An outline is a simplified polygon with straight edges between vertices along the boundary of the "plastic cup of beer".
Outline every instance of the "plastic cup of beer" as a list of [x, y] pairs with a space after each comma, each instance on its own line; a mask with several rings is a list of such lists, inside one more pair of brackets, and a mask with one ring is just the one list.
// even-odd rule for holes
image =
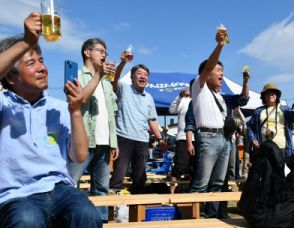
[[126, 55], [127, 61], [132, 61], [133, 59], [133, 46], [131, 45], [130, 44], [126, 51]]
[[[112, 82], [113, 80], [114, 82], [115, 73], [111, 72], [113, 73], [111, 73], [107, 75], [106, 74], [106, 78], [107, 80]], [[116, 62], [114, 61], [108, 61], [109, 65], [110, 63], [113, 69], [114, 70], [115, 70], [116, 64]]]
[[61, 30], [60, 9], [60, 4], [59, 0], [41, 0], [41, 5], [42, 25], [42, 34], [45, 40], [52, 42], [60, 40], [61, 36]]
[[242, 75], [247, 74], [249, 78], [251, 77], [250, 68], [248, 65], [244, 65], [242, 68], [242, 73], [244, 74]]
[[224, 35], [224, 42], [225, 44], [229, 44], [230, 42], [230, 41], [226, 27], [222, 24], [220, 24], [219, 28], [218, 26], [218, 31]]

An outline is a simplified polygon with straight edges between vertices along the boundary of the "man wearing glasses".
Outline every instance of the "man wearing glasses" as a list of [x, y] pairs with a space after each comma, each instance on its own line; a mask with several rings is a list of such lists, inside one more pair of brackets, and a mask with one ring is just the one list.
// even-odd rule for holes
[[[85, 170], [89, 165], [89, 170], [91, 177], [91, 195], [107, 195], [109, 187], [110, 170], [109, 166], [110, 160], [110, 155], [113, 160], [117, 159], [118, 155], [116, 129], [114, 113], [117, 109], [115, 98], [111, 83], [106, 79], [105, 75], [115, 74], [115, 68], [114, 64], [105, 61], [108, 55], [106, 51], [106, 45], [104, 41], [98, 38], [93, 38], [85, 41], [82, 47], [81, 52], [84, 64], [83, 68], [79, 70], [78, 79], [83, 87], [84, 96], [82, 110], [83, 117], [89, 141], [89, 155], [87, 160], [83, 164], [71, 163], [70, 162], [69, 167], [71, 174], [75, 181], [78, 181]], [[107, 207], [97, 207], [101, 221], [108, 221], [108, 211]]]

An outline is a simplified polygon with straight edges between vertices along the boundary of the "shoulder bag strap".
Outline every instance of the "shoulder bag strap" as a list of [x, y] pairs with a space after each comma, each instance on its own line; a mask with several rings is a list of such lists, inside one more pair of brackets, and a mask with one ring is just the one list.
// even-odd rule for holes
[[224, 110], [222, 106], [220, 104], [214, 93], [210, 90], [214, 98], [217, 105], [221, 112], [222, 114], [224, 111]]

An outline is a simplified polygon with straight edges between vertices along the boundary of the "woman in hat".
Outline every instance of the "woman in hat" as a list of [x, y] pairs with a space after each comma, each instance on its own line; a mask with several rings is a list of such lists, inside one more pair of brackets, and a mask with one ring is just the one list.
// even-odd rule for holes
[[263, 104], [264, 105], [256, 109], [250, 120], [247, 124], [247, 131], [249, 143], [251, 144], [250, 152], [251, 160], [254, 159], [254, 155], [259, 149], [261, 143], [268, 139], [269, 139], [276, 143], [279, 147], [281, 152], [285, 158], [288, 166], [291, 166], [290, 162], [294, 164], [294, 153], [292, 143], [292, 124], [294, 121], [294, 112], [289, 110], [288, 106], [283, 106], [280, 104], [281, 90], [273, 83], [267, 83], [264, 87], [261, 93], [261, 99]]

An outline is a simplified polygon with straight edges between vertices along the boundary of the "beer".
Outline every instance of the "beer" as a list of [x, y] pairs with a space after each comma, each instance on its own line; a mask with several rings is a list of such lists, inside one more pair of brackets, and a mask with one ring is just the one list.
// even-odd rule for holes
[[250, 68], [250, 67], [246, 65], [242, 67], [243, 78], [245, 76], [246, 76], [250, 78], [251, 77]]
[[106, 74], [106, 79], [111, 82], [115, 81], [114, 80], [114, 76], [116, 76], [112, 73], [107, 75]]
[[114, 80], [115, 74], [116, 62], [114, 61], [109, 61], [107, 62], [111, 67], [112, 68], [110, 73], [107, 75], [106, 74], [106, 79], [111, 82], [115, 81]]
[[133, 59], [133, 54], [132, 53], [128, 53], [127, 52], [126, 57], [128, 61], [132, 61]]
[[56, 15], [48, 15], [44, 14], [46, 15], [42, 15], [42, 34], [44, 38], [48, 41], [53, 42], [59, 40], [61, 37], [60, 21], [60, 17]]
[[132, 61], [133, 59], [133, 53], [132, 49], [133, 51], [133, 46], [130, 44], [127, 49], [126, 51], [126, 55], [127, 61]]
[[224, 35], [224, 42], [225, 44], [229, 44], [230, 42], [228, 35], [227, 29], [225, 28], [223, 24], [222, 24], [218, 27], [218, 31]]

